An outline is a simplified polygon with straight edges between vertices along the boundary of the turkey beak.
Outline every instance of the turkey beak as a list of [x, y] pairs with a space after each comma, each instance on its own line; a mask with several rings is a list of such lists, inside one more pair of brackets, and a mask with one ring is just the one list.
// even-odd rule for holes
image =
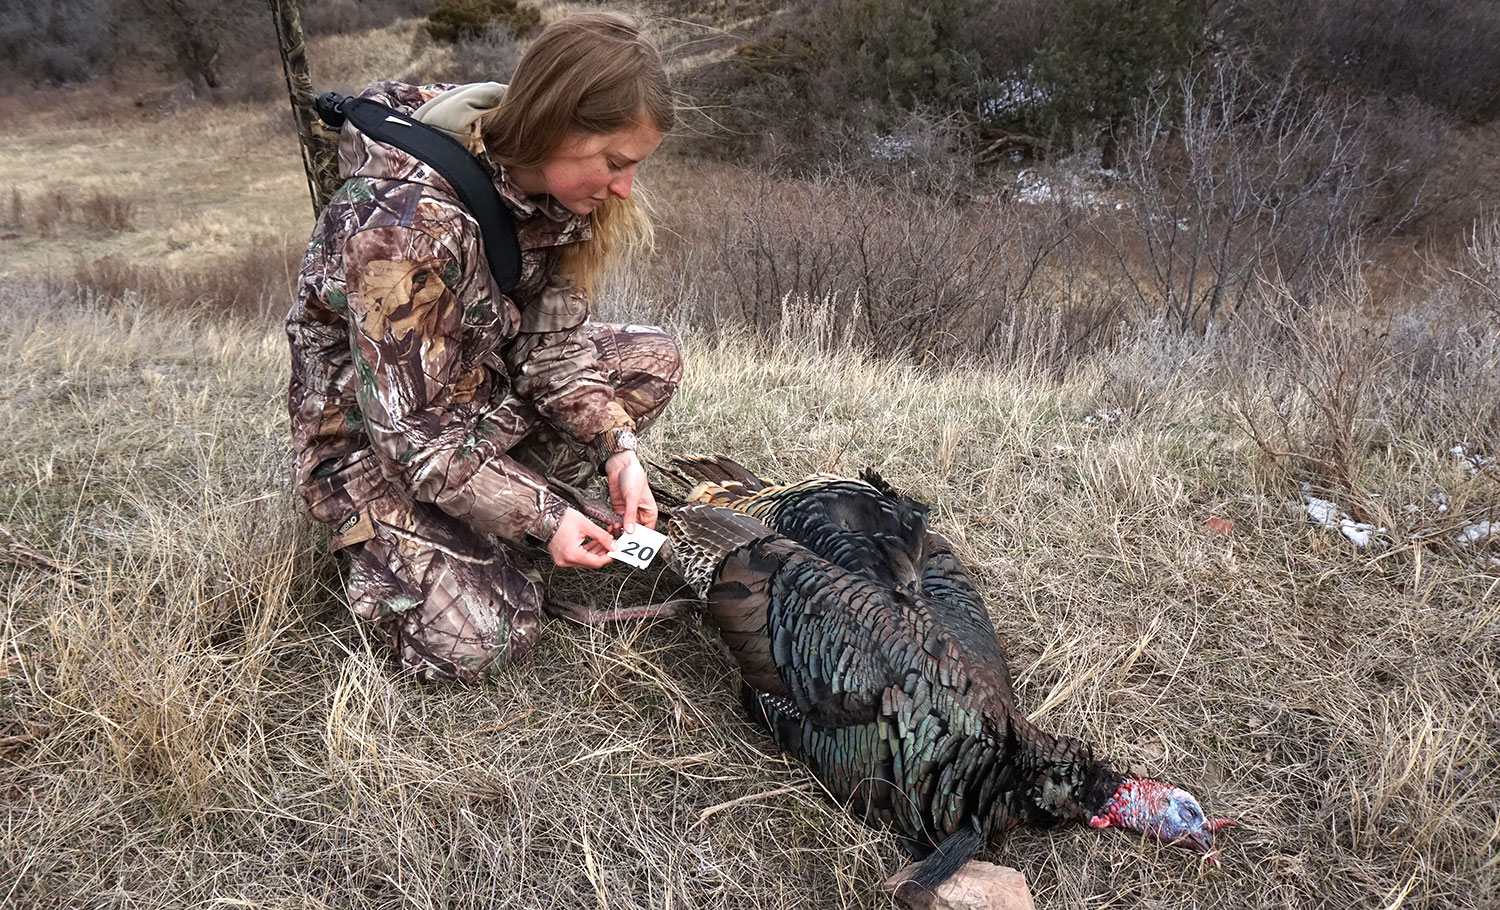
[[1208, 860], [1216, 865], [1218, 864], [1218, 852], [1213, 848], [1212, 833], [1207, 830], [1200, 830], [1191, 832], [1169, 842], [1169, 845], [1189, 849], [1202, 855]]
[[1225, 818], [1207, 820], [1202, 829], [1188, 833], [1170, 843], [1174, 845], [1190, 849], [1201, 854], [1203, 859], [1218, 869], [1221, 865], [1220, 853], [1213, 845], [1213, 836], [1216, 831], [1236, 825], [1234, 820]]

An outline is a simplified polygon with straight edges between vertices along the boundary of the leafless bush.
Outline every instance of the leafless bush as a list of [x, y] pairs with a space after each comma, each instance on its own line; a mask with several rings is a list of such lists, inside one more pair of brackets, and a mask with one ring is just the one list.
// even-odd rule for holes
[[85, 198], [80, 207], [84, 220], [101, 230], [111, 232], [119, 232], [133, 229], [138, 206], [134, 199], [115, 193], [96, 191]]
[[1471, 229], [1466, 247], [1467, 260], [1466, 267], [1455, 270], [1455, 274], [1464, 279], [1468, 290], [1473, 294], [1479, 307], [1488, 313], [1496, 326], [1500, 328], [1500, 217], [1492, 213], [1487, 217], [1476, 221]]
[[[1391, 529], [1391, 540], [1451, 540], [1454, 528], [1489, 517], [1495, 508], [1493, 481], [1500, 479], [1494, 456], [1500, 451], [1500, 338], [1467, 294], [1467, 280], [1443, 275], [1408, 302], [1375, 299], [1347, 257], [1315, 288], [1311, 313], [1292, 319], [1284, 307], [1262, 307], [1274, 316], [1240, 328], [1239, 353], [1230, 352], [1220, 366], [1228, 381], [1232, 413], [1261, 451], [1287, 469], [1291, 477], [1333, 494], [1357, 520]], [[1455, 465], [1454, 453], [1471, 459], [1466, 466], [1475, 483], [1459, 484], [1443, 480]], [[1410, 463], [1404, 471], [1391, 469], [1397, 460]], [[1447, 489], [1434, 508], [1433, 493]], [[1252, 294], [1274, 291], [1263, 283]], [[1391, 311], [1387, 318], [1376, 317], [1377, 310]]]
[[293, 280], [302, 248], [266, 244], [186, 270], [164, 266], [135, 263], [118, 256], [106, 256], [82, 262], [67, 276], [55, 282], [80, 292], [84, 298], [105, 306], [127, 299], [136, 299], [151, 307], [189, 314], [207, 314], [268, 322], [283, 315], [290, 303]]
[[[1392, 357], [1383, 335], [1368, 324], [1352, 320], [1368, 302], [1368, 289], [1353, 268], [1346, 268], [1325, 279], [1316, 291], [1319, 305], [1313, 317], [1299, 319], [1290, 315], [1302, 308], [1268, 307], [1272, 329], [1262, 338], [1255, 359], [1235, 376], [1232, 400], [1242, 426], [1264, 454], [1288, 464], [1294, 474], [1314, 482], [1320, 489], [1336, 491], [1347, 500], [1353, 517], [1364, 522], [1378, 522], [1377, 505], [1361, 478], [1364, 460], [1378, 429], [1374, 405], [1375, 377], [1384, 375]], [[1279, 292], [1286, 297], [1307, 293], [1283, 286]]]
[[111, 25], [118, 12], [119, 0], [44, 0], [37, 2], [0, 4], [0, 67], [26, 82], [74, 82], [86, 79], [116, 51]]
[[768, 338], [799, 338], [821, 347], [853, 346], [920, 361], [971, 358], [1033, 358], [1049, 364], [1063, 361], [1107, 335], [1117, 319], [1115, 303], [1073, 287], [1059, 291], [1053, 264], [1077, 230], [1076, 215], [1064, 206], [1021, 206], [999, 201], [968, 203], [954, 196], [936, 197], [854, 177], [780, 183], [762, 175], [749, 187], [726, 193], [710, 188], [680, 220], [667, 224], [657, 284], [674, 298], [673, 307], [702, 323], [739, 323]]
[[1460, 286], [1442, 285], [1429, 291], [1429, 298], [1397, 312], [1390, 321], [1385, 340], [1392, 353], [1392, 371], [1379, 382], [1373, 392], [1383, 420], [1392, 426], [1392, 435], [1421, 440], [1437, 451], [1450, 451], [1456, 444], [1483, 453], [1486, 459], [1500, 452], [1500, 337], [1495, 330], [1495, 320], [1465, 304]]
[[1495, 4], [1448, 0], [1252, 0], [1227, 6], [1226, 21], [1256, 44], [1273, 68], [1309, 64], [1321, 78], [1357, 85], [1372, 95], [1394, 97], [1410, 95], [1469, 120], [1488, 120], [1500, 113], [1500, 10]]
[[435, 71], [430, 78], [436, 81], [463, 83], [479, 81], [493, 81], [508, 82], [526, 46], [506, 24], [497, 22], [490, 24], [480, 35], [459, 38], [453, 42], [451, 62]]
[[1489, 169], [1485, 164], [1486, 147], [1484, 135], [1462, 125], [1452, 116], [1410, 95], [1396, 98], [1367, 98], [1361, 101], [1368, 143], [1378, 152], [1378, 183], [1367, 199], [1370, 221], [1388, 231], [1394, 228], [1406, 236], [1425, 231], [1435, 234], [1454, 234], [1478, 217], [1480, 201], [1491, 196]]
[[108, 191], [98, 190], [83, 193], [68, 187], [55, 187], [29, 199], [17, 188], [13, 188], [5, 212], [5, 228], [18, 235], [26, 234], [43, 237], [54, 237], [64, 230], [83, 230], [114, 234], [134, 229], [139, 206], [134, 198]]
[[1148, 314], [1159, 311], [1183, 330], [1198, 329], [1237, 313], [1255, 283], [1270, 282], [1281, 305], [1291, 311], [1304, 308], [1331, 262], [1368, 229], [1383, 175], [1366, 134], [1366, 122], [1358, 106], [1335, 95], [1311, 90], [1288, 74], [1274, 81], [1262, 77], [1244, 62], [1230, 60], [1184, 79], [1175, 94], [1154, 93], [1142, 112], [1134, 139], [1121, 161], [1122, 183], [1130, 196], [1133, 216], [1116, 242], [1121, 264], [1134, 283], [1138, 301]]
[[217, 89], [223, 81], [224, 65], [249, 46], [264, 46], [270, 39], [269, 12], [258, 5], [244, 5], [223, 0], [124, 0], [128, 27], [139, 30], [146, 46], [161, 51], [164, 65], [176, 70], [206, 89]]

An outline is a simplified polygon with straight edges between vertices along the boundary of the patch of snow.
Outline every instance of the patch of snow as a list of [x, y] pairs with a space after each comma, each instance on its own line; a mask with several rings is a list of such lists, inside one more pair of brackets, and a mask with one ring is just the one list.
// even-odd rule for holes
[[1459, 532], [1456, 539], [1462, 546], [1469, 546], [1495, 539], [1500, 538], [1500, 522], [1481, 521], [1470, 525]]
[[1366, 549], [1377, 538], [1388, 533], [1386, 528], [1355, 521], [1340, 509], [1336, 503], [1304, 493], [1308, 521], [1328, 530], [1336, 529], [1359, 549]]
[[1308, 495], [1304, 497], [1307, 501], [1306, 509], [1309, 521], [1329, 529], [1336, 527], [1338, 523], [1339, 508], [1335, 503]]
[[1382, 527], [1378, 528], [1370, 524], [1355, 522], [1346, 516], [1339, 519], [1339, 531], [1358, 548], [1363, 549], [1369, 546], [1373, 537], [1384, 534], [1387, 530]]
[[1496, 459], [1477, 453], [1468, 451], [1464, 445], [1460, 444], [1452, 447], [1449, 452], [1469, 470], [1470, 474], [1477, 474], [1486, 467], [1494, 464]]
[[1045, 177], [1032, 169], [1024, 169], [1017, 174], [1015, 181], [1017, 201], [1028, 204], [1042, 204], [1052, 202], [1059, 202], [1095, 208], [1109, 204], [1112, 200], [1109, 194], [1087, 186], [1081, 174], [1054, 170]]
[[1091, 426], [1098, 424], [1110, 424], [1115, 422], [1120, 419], [1123, 414], [1123, 410], [1117, 407], [1112, 409], [1100, 408], [1094, 414], [1083, 417], [1083, 424]]
[[991, 119], [1044, 103], [1049, 99], [1046, 92], [1033, 84], [1025, 76], [1015, 76], [1000, 83], [995, 94], [981, 103], [979, 113], [984, 119]]
[[911, 138], [893, 135], [877, 135], [871, 142], [869, 149], [869, 154], [876, 158], [887, 161], [894, 161], [908, 156], [914, 151], [914, 143]]

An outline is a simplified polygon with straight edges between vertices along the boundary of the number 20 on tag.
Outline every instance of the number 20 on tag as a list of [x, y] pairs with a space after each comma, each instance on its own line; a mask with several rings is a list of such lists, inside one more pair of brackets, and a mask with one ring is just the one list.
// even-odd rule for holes
[[611, 558], [639, 569], [645, 569], [659, 552], [666, 539], [665, 535], [643, 526], [638, 526], [635, 532], [622, 535], [616, 538], [616, 546], [608, 553]]

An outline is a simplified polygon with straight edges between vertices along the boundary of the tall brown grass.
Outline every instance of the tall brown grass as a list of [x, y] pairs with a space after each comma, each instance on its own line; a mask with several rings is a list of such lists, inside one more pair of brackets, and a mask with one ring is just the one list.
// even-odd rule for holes
[[123, 194], [99, 190], [84, 192], [61, 188], [52, 188], [40, 194], [23, 194], [19, 188], [12, 188], [8, 201], [0, 210], [0, 229], [11, 233], [11, 239], [31, 235], [48, 238], [58, 237], [62, 232], [80, 230], [111, 234], [133, 230], [140, 206], [135, 199]]
[[[903, 861], [893, 842], [847, 817], [737, 713], [733, 671], [695, 620], [592, 631], [555, 623], [528, 664], [472, 690], [405, 680], [340, 603], [337, 570], [287, 484], [284, 341], [275, 325], [203, 312], [165, 311], [132, 294], [116, 301], [33, 287], [5, 289], [0, 354], [14, 367], [1, 382], [0, 517], [13, 538], [79, 578], [27, 561], [3, 562], [0, 788], [9, 821], [0, 834], [0, 880], [18, 906], [233, 903], [327, 906], [868, 906], [883, 903], [878, 884]], [[651, 443], [657, 453], [725, 450], [776, 477], [873, 466], [935, 507], [932, 519], [976, 570], [1016, 671], [1021, 701], [1046, 727], [1090, 738], [1124, 765], [1192, 785], [1215, 811], [1242, 818], [1217, 873], [1131, 839], [1083, 830], [1017, 833], [985, 855], [1023, 869], [1041, 905], [1077, 906], [1114, 892], [1143, 907], [1485, 907], [1497, 898], [1494, 810], [1500, 803], [1493, 652], [1500, 632], [1491, 544], [1458, 545], [1454, 520], [1474, 520], [1500, 497], [1500, 479], [1464, 468], [1447, 450], [1454, 423], [1413, 423], [1389, 363], [1362, 374], [1376, 394], [1358, 397], [1352, 463], [1371, 502], [1420, 510], [1370, 552], [1305, 522], [1297, 470], [1268, 457], [1238, 426], [1227, 376], [1276, 363], [1305, 377], [1294, 400], [1243, 399], [1261, 417], [1293, 408], [1286, 427], [1317, 429], [1316, 357], [1320, 329], [1304, 324], [1306, 339], [1258, 362], [1241, 342], [1141, 327], [1063, 374], [1034, 366], [935, 368], [788, 337], [770, 344], [724, 331], [709, 340], [681, 326], [689, 377]], [[548, 582], [573, 600], [635, 602], [673, 589], [673, 581], [618, 572], [589, 576], [552, 572]], [[1495, 391], [1494, 344], [1453, 350], [1474, 393]], [[1204, 528], [1211, 516], [1237, 523], [1227, 538]]]
[[263, 325], [282, 317], [289, 307], [292, 287], [303, 249], [267, 243], [243, 253], [224, 255], [187, 269], [175, 269], [151, 263], [136, 262], [117, 254], [79, 262], [68, 274], [50, 277], [49, 284], [60, 291], [109, 304], [133, 300], [152, 309], [213, 318], [248, 319]]

